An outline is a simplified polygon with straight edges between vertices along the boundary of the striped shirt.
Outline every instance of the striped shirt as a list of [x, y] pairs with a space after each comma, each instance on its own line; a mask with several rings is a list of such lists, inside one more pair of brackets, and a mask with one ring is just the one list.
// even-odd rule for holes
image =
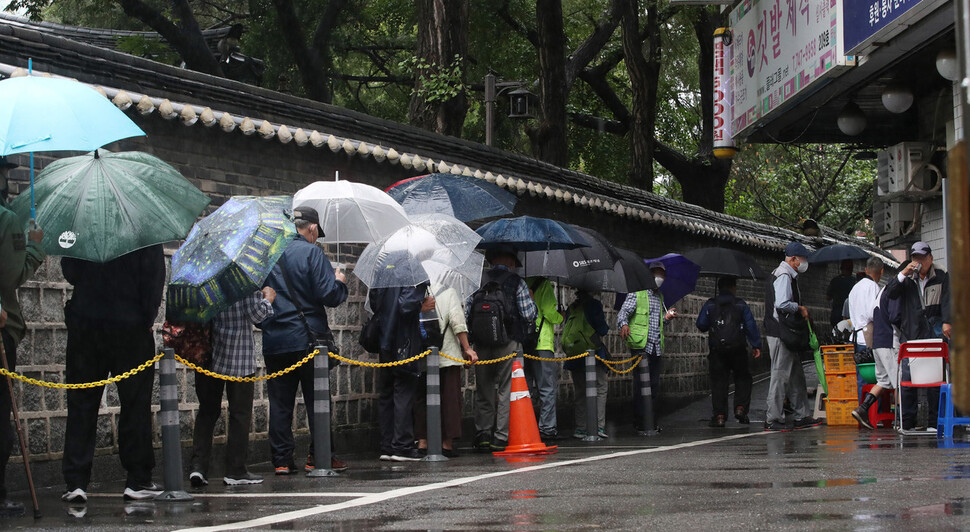
[[255, 345], [253, 334], [253, 324], [259, 323], [274, 314], [272, 304], [257, 291], [243, 300], [237, 302], [213, 318], [212, 336], [213, 352], [212, 371], [229, 376], [242, 377], [254, 374], [256, 370]]

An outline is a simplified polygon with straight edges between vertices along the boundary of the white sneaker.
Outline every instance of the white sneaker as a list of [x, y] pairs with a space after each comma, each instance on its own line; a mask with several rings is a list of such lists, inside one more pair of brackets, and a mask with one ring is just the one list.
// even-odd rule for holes
[[189, 474], [189, 479], [191, 486], [196, 487], [200, 487], [207, 486], [208, 482], [204, 475], [199, 471], [194, 471]]
[[389, 454], [381, 454], [379, 457], [379, 461], [392, 461], [392, 456]]
[[263, 477], [247, 472], [242, 475], [232, 476], [225, 476], [223, 480], [225, 486], [248, 485], [259, 484], [263, 482]]
[[126, 487], [123, 495], [126, 500], [138, 500], [151, 499], [162, 493], [163, 490], [153, 482], [134, 488], [130, 487]]
[[61, 496], [62, 500], [66, 502], [83, 503], [87, 502], [87, 496], [86, 491], [80, 488], [77, 488], [72, 491], [67, 491]]

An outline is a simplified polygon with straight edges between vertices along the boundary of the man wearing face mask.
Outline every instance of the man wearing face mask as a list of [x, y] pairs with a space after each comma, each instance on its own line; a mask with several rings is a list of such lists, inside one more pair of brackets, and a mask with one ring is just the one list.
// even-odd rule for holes
[[[885, 292], [888, 299], [899, 302], [899, 313], [894, 324], [899, 329], [901, 342], [923, 339], [942, 338], [949, 340], [952, 329], [952, 322], [949, 278], [947, 272], [935, 266], [931, 248], [927, 243], [920, 241], [913, 244], [911, 248], [911, 262], [900, 272], [890, 280], [886, 287]], [[913, 428], [916, 416], [917, 390], [905, 387], [902, 391], [902, 423], [904, 431]], [[929, 419], [936, 419], [938, 406], [938, 396], [939, 388], [927, 388], [929, 412]], [[904, 367], [904, 373], [908, 371], [908, 367]]]
[[[343, 272], [339, 270], [335, 272], [323, 250], [314, 244], [322, 235], [317, 211], [308, 207], [297, 207], [292, 214], [298, 234], [289, 244], [265, 282], [277, 295], [273, 303], [273, 315], [262, 322], [263, 352], [267, 374], [279, 371], [298, 362], [307, 355], [309, 347], [318, 339], [327, 339], [329, 329], [325, 307], [336, 307], [346, 300], [348, 293]], [[295, 370], [267, 382], [267, 391], [270, 405], [269, 436], [275, 475], [288, 475], [297, 473], [294, 458], [295, 443], [292, 431], [292, 422], [298, 386], [302, 389], [310, 433], [313, 434], [313, 364], [305, 364]], [[313, 457], [312, 439], [305, 469], [308, 473], [315, 468]], [[346, 464], [332, 457], [331, 469], [339, 471], [347, 468]]]
[[[44, 261], [45, 253], [41, 245], [43, 231], [33, 230], [25, 234], [22, 223], [14, 212], [6, 208], [7, 192], [7, 172], [16, 166], [0, 156], [0, 306], [0, 332], [9, 370], [15, 370], [17, 361], [17, 346], [25, 335], [26, 327], [16, 290], [33, 275], [35, 271]], [[11, 405], [7, 379], [0, 377], [0, 517], [18, 517], [24, 514], [24, 504], [8, 500], [4, 479], [6, 468], [16, 437], [10, 423]]]
[[[628, 294], [618, 313], [617, 322], [621, 337], [626, 341], [632, 356], [646, 356], [649, 364], [650, 388], [655, 405], [658, 394], [660, 375], [662, 371], [661, 355], [664, 347], [664, 324], [677, 316], [676, 308], [666, 309], [663, 302], [663, 296], [659, 289], [666, 277], [666, 266], [658, 260], [647, 265], [654, 276], [657, 288]], [[634, 406], [638, 420], [642, 419], [639, 375], [634, 371]], [[655, 427], [641, 427], [642, 430], [650, 430]]]
[[808, 320], [808, 309], [800, 303], [800, 295], [796, 278], [808, 270], [808, 249], [799, 242], [791, 242], [786, 246], [785, 253], [786, 257], [772, 273], [774, 277], [769, 294], [773, 293], [773, 297], [766, 301], [766, 310], [764, 323], [771, 359], [771, 367], [765, 426], [766, 431], [789, 431], [783, 407], [786, 394], [794, 411], [794, 429], [800, 429], [812, 427], [822, 423], [811, 416], [811, 409], [808, 401], [805, 375], [797, 352], [793, 352], [781, 339], [779, 313], [797, 314]]

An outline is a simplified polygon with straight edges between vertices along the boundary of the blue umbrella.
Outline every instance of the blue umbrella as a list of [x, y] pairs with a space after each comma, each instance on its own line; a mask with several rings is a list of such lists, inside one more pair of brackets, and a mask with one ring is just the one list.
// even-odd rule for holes
[[871, 256], [866, 251], [856, 246], [840, 244], [834, 244], [820, 248], [808, 256], [809, 263], [818, 263], [839, 262], [843, 260], [866, 260]]
[[643, 260], [647, 264], [659, 261], [664, 264], [666, 271], [666, 277], [660, 289], [664, 297], [664, 304], [671, 307], [686, 295], [694, 291], [701, 267], [680, 254], [669, 253], [661, 257]]
[[436, 213], [446, 213], [464, 222], [511, 214], [518, 199], [515, 195], [494, 184], [473, 177], [444, 173], [437, 173], [403, 180], [391, 185], [385, 191], [400, 204], [409, 215]]
[[126, 138], [146, 135], [125, 114], [102, 95], [90, 87], [74, 80], [36, 76], [28, 76], [0, 80], [0, 156], [31, 152], [31, 219], [35, 217], [33, 194], [33, 151], [93, 151], [109, 143]]
[[582, 234], [568, 224], [554, 220], [527, 216], [523, 216], [515, 218], [499, 219], [482, 225], [475, 231], [483, 238], [477, 247], [482, 249], [486, 249], [509, 245], [520, 251], [532, 251], [562, 249], [573, 249], [590, 245]]

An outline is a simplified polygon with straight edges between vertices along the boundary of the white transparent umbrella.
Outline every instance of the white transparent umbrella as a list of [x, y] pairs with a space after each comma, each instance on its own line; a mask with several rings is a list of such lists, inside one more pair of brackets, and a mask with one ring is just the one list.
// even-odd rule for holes
[[483, 273], [484, 257], [481, 253], [473, 252], [461, 265], [454, 266], [430, 260], [423, 261], [422, 266], [428, 274], [434, 294], [438, 294], [446, 288], [453, 288], [460, 294], [461, 301], [465, 301], [470, 295], [481, 287], [481, 280]]
[[450, 215], [442, 213], [434, 213], [432, 214], [424, 214], [410, 215], [409, 219], [413, 225], [430, 233], [441, 243], [455, 254], [462, 262], [472, 253], [482, 237], [469, 227], [465, 223]]
[[354, 273], [369, 288], [381, 288], [414, 286], [430, 280], [429, 274], [421, 264], [426, 261], [439, 263], [447, 267], [459, 267], [473, 251], [477, 241], [445, 242], [429, 231], [415, 225], [409, 225], [398, 230], [389, 236], [366, 247], [357, 261]]
[[386, 193], [373, 186], [347, 181], [317, 181], [298, 191], [293, 197], [293, 208], [308, 206], [316, 210], [320, 218], [322, 235], [321, 240], [328, 243], [375, 243], [410, 223], [402, 207]]

